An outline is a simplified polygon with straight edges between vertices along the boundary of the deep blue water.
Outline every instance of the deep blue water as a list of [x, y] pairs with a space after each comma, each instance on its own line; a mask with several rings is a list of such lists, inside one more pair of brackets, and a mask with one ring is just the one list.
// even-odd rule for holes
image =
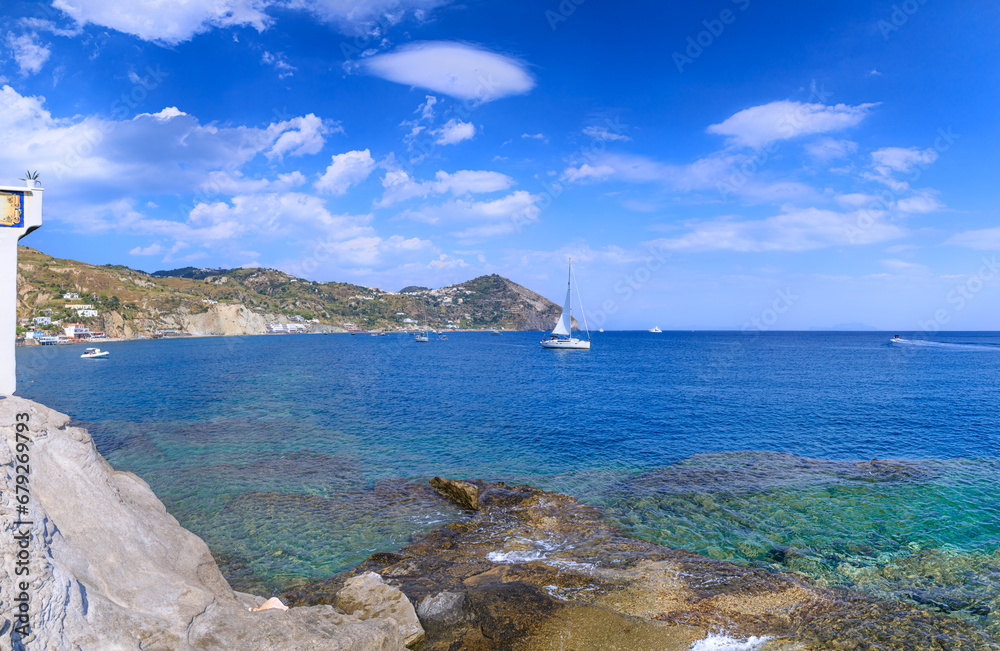
[[[789, 560], [772, 550], [790, 546], [807, 551], [796, 571], [887, 597], [905, 598], [926, 563], [959, 577], [936, 588], [978, 604], [982, 590], [1000, 594], [1000, 465], [1000, 333], [952, 333], [892, 345], [887, 333], [798, 333], [629, 332], [595, 334], [592, 351], [549, 351], [538, 347], [539, 333], [458, 333], [420, 345], [405, 336], [280, 336], [111, 342], [109, 360], [80, 360], [80, 346], [18, 348], [19, 394], [71, 415], [91, 431], [99, 449], [117, 469], [133, 471], [146, 479], [180, 522], [206, 539], [236, 584], [285, 585], [341, 571], [376, 550], [398, 548], [412, 534], [457, 517], [448, 507], [393, 497], [390, 479], [424, 481], [433, 474], [527, 483], [568, 493], [605, 508], [609, 517], [639, 536], [740, 562], [778, 567]], [[920, 472], [887, 481], [863, 481], [840, 466], [800, 468], [779, 453], [829, 460], [912, 460]], [[974, 607], [951, 609], [994, 630], [1000, 620], [998, 603], [987, 617]], [[719, 480], [719, 468], [752, 468], [754, 477]], [[766, 451], [760, 455], [730, 454], [748, 450]]]

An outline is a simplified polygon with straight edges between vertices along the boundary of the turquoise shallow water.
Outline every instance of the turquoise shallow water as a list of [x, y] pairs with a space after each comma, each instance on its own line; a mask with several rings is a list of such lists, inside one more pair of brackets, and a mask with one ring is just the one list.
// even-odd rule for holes
[[[235, 586], [265, 591], [330, 575], [358, 563], [372, 552], [400, 547], [414, 534], [459, 517], [440, 502], [416, 498], [406, 485], [439, 475], [521, 482], [567, 493], [604, 508], [609, 518], [636, 536], [737, 562], [799, 572], [811, 577], [967, 619], [1000, 637], [1000, 434], [1000, 334], [958, 333], [893, 345], [883, 333], [701, 333], [599, 333], [591, 351], [541, 350], [538, 333], [451, 334], [449, 340], [418, 344], [400, 334], [381, 337], [336, 335], [191, 339], [108, 343], [108, 361], [81, 360], [78, 346], [18, 349], [19, 394], [70, 414], [91, 430], [100, 451], [118, 468], [133, 471], [146, 479], [180, 522], [206, 539]], [[877, 458], [906, 460], [906, 465], [882, 467], [854, 463]]]

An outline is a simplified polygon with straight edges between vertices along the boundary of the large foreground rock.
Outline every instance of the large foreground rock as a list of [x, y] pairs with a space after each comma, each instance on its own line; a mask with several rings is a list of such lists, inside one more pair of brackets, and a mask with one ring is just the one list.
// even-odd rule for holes
[[[235, 593], [221, 575], [204, 541], [180, 526], [144, 482], [134, 474], [115, 471], [97, 451], [86, 430], [69, 426], [69, 418], [34, 402], [14, 397], [0, 399], [0, 536], [0, 648], [104, 650], [257, 649], [321, 649], [383, 651], [403, 649], [404, 636], [396, 620], [376, 615], [363, 621], [329, 605], [250, 612], [249, 607], [262, 605], [263, 598]], [[15, 423], [27, 422], [30, 500], [27, 514], [18, 515], [14, 489], [18, 473]], [[13, 537], [19, 517], [30, 522], [19, 529], [31, 533], [28, 545], [29, 575], [18, 575]], [[31, 632], [23, 636], [15, 617], [20, 592], [11, 590], [27, 578]]]

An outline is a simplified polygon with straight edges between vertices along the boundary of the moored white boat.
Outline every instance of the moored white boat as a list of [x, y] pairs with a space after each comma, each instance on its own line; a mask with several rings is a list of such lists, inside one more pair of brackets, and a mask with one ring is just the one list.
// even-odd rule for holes
[[425, 329], [422, 331], [415, 334], [414, 341], [417, 342], [429, 342], [430, 340], [429, 336], [430, 332], [429, 324], [427, 323], [426, 310], [424, 307], [423, 314], [423, 319], [425, 323]]
[[98, 348], [86, 348], [84, 353], [81, 356], [81, 358], [88, 359], [101, 359], [106, 358], [110, 355], [108, 351], [102, 351]]
[[[572, 275], [571, 258], [569, 264], [569, 273], [566, 298], [564, 304], [563, 310], [550, 337], [543, 339], [540, 343], [542, 347], [553, 349], [590, 349], [591, 345], [589, 330], [587, 328], [587, 341], [572, 336], [572, 310], [571, 303]], [[584, 325], [586, 330], [586, 320], [584, 314]]]

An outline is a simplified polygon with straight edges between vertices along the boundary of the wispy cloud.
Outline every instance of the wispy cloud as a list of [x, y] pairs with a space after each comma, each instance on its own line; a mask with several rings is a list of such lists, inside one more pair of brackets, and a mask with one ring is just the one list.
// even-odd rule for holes
[[278, 77], [282, 79], [292, 76], [297, 69], [288, 62], [283, 52], [272, 53], [265, 50], [262, 55], [261, 59], [261, 63], [274, 67], [278, 74]]
[[823, 163], [846, 158], [855, 153], [858, 147], [857, 143], [849, 140], [829, 138], [822, 138], [814, 142], [808, 143], [803, 147], [807, 154], [816, 161]]
[[842, 213], [814, 208], [791, 210], [765, 219], [751, 220], [730, 217], [690, 224], [690, 231], [678, 237], [658, 240], [652, 243], [666, 250], [681, 251], [717, 251], [724, 250], [742, 252], [798, 252], [843, 245], [864, 245], [902, 237], [906, 234], [905, 230], [884, 220], [885, 214], [877, 215], [869, 211], [862, 216], [872, 221], [866, 229], [856, 227], [863, 214], [857, 211]]
[[514, 179], [499, 172], [464, 170], [450, 174], [443, 171], [438, 171], [434, 180], [419, 182], [412, 179], [405, 171], [398, 169], [389, 169], [382, 181], [385, 192], [382, 198], [376, 203], [376, 207], [385, 207], [414, 198], [425, 198], [429, 196], [450, 193], [455, 196], [490, 193], [508, 189], [514, 185]]
[[597, 140], [608, 141], [631, 141], [632, 139], [624, 134], [612, 132], [603, 127], [595, 126], [588, 126], [583, 129], [583, 133], [588, 136]]
[[515, 191], [507, 196], [489, 201], [476, 201], [464, 199], [456, 199], [437, 205], [429, 205], [402, 213], [401, 217], [430, 224], [449, 224], [466, 226], [461, 230], [452, 232], [453, 236], [465, 240], [480, 240], [496, 236], [518, 232], [524, 225], [537, 221], [540, 211], [537, 205], [543, 198], [525, 191]]
[[944, 244], [963, 247], [978, 250], [996, 250], [1000, 249], [1000, 227], [992, 227], [990, 228], [970, 230], [957, 233], [951, 236]]

